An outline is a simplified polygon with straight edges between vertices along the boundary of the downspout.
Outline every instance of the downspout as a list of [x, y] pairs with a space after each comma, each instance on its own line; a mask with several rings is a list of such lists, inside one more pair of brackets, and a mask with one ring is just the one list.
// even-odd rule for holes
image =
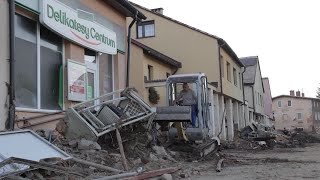
[[180, 68], [176, 68], [176, 70], [171, 74], [174, 75], [175, 75], [179, 69]]
[[15, 57], [14, 53], [15, 43], [15, 1], [11, 0], [8, 0], [9, 4], [9, 31], [10, 51], [9, 49], [10, 57], [9, 66], [10, 72], [9, 87], [8, 85], [9, 91], [9, 112], [7, 124], [6, 123], [7, 127], [6, 128], [11, 131], [15, 130], [14, 129], [15, 119], [15, 83], [14, 79], [15, 69]]
[[[253, 115], [255, 115], [256, 104], [255, 103], [255, 95], [253, 86], [251, 86], [253, 98], [253, 111], [254, 109]], [[252, 116], [252, 118], [253, 118], [253, 117]]]
[[[223, 46], [226, 44], [224, 42], [223, 44], [219, 46], [218, 52], [219, 58], [219, 66], [220, 80], [221, 94], [223, 94], [223, 89], [222, 76], [221, 61], [221, 50], [220, 50], [222, 47]], [[223, 66], [222, 68], [224, 68]]]
[[242, 83], [243, 97], [243, 104], [245, 104], [245, 96], [244, 87], [244, 83], [243, 79], [245, 71], [246, 71], [246, 67], [244, 65], [244, 69], [242, 73]]
[[137, 10], [133, 19], [128, 28], [128, 40], [127, 38], [128, 45], [127, 50], [128, 48], [127, 53], [128, 53], [127, 56], [127, 67], [126, 71], [127, 75], [126, 80], [126, 87], [129, 87], [130, 73], [130, 60], [131, 54], [130, 56], [131, 52], [131, 29], [135, 22], [137, 21], [138, 12]]

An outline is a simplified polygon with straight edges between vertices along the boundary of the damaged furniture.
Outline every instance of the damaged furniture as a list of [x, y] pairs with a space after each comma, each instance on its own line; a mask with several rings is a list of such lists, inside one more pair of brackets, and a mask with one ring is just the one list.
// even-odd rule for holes
[[151, 106], [146, 103], [137, 93], [134, 89], [130, 88], [125, 88], [127, 89], [115, 91], [91, 100], [80, 103], [72, 107], [67, 110], [67, 121], [66, 119], [67, 126], [66, 137], [69, 139], [85, 138], [91, 140], [97, 140], [97, 138], [105, 134], [127, 125], [141, 121], [148, 121], [148, 128], [150, 126], [156, 113], [152, 111]]

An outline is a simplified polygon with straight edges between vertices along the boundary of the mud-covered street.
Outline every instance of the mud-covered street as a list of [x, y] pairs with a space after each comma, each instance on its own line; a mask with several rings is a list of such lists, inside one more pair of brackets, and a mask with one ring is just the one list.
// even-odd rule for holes
[[[221, 172], [215, 172], [215, 165], [212, 165], [212, 168], [205, 168], [200, 174], [202, 175], [193, 175], [189, 178], [197, 180], [214, 179], [230, 180], [267, 179], [265, 180], [274, 179], [288, 180], [305, 179], [320, 179], [320, 144], [309, 144], [303, 148], [278, 148], [271, 150], [266, 150], [253, 152], [249, 152], [244, 150], [226, 150], [221, 153], [226, 156], [226, 161]], [[210, 167], [210, 163], [208, 162], [208, 167]]]

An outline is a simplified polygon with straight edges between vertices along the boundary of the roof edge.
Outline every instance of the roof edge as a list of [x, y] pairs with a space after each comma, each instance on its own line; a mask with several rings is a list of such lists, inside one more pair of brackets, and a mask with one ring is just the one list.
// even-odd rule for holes
[[142, 9], [159, 16], [176, 23], [186, 27], [188, 28], [196, 31], [203, 34], [216, 39], [217, 40], [221, 39], [221, 38], [215, 35], [213, 35], [211, 34], [194, 27], [177, 20], [174, 19], [165, 15], [152, 11], [152, 10], [138, 4], [134, 3], [130, 1], [130, 2], [132, 5]]
[[293, 98], [303, 99], [314, 100], [319, 100], [320, 102], [320, 98], [305, 97], [297, 96], [283, 95], [278, 95], [280, 96], [276, 96], [272, 98], [272, 100], [284, 97]]
[[[131, 42], [139, 47], [141, 47], [144, 51], [144, 53], [147, 53], [149, 55], [153, 55], [153, 53], [157, 54], [157, 56], [155, 56], [155, 58], [161, 60], [161, 62], [165, 63], [169, 65], [173, 66], [177, 68], [181, 68], [182, 67], [182, 63], [162, 53], [136, 40], [132, 39], [131, 38]], [[154, 52], [152, 53], [148, 52], [150, 51]]]
[[[137, 17], [140, 19], [147, 19], [147, 17], [141, 12], [136, 8], [127, 0], [103, 0], [108, 3], [116, 9], [120, 11], [122, 10], [120, 9], [124, 10], [122, 8], [126, 9], [128, 12], [130, 17], [135, 18], [136, 13], [138, 12]], [[119, 5], [120, 5], [120, 7], [113, 4], [115, 3]]]

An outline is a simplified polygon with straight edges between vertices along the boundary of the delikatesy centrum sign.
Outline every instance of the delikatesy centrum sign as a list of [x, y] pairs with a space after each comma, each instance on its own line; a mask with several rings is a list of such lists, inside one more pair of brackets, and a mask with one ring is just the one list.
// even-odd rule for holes
[[42, 0], [42, 6], [41, 4], [42, 9], [40, 19], [41, 19], [41, 23], [45, 25], [49, 28], [66, 38], [90, 49], [100, 52], [110, 54], [117, 54], [116, 33], [97, 23], [84, 19], [78, 18], [78, 13], [73, 9], [67, 6], [62, 3], [55, 0]]

